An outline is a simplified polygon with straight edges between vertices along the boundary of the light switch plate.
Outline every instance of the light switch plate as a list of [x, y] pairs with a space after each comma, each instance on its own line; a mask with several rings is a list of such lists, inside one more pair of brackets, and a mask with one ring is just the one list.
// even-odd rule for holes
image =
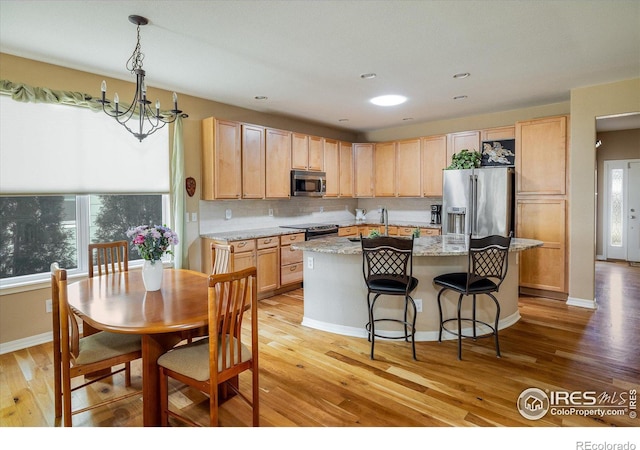
[[225, 212], [225, 219], [228, 220], [232, 218], [232, 210], [230, 209], [226, 209]]
[[197, 212], [192, 212], [191, 215], [191, 220], [192, 222], [196, 222], [197, 220]]
[[307, 268], [309, 269], [313, 269], [314, 267], [314, 258], [312, 257], [308, 257], [307, 260]]

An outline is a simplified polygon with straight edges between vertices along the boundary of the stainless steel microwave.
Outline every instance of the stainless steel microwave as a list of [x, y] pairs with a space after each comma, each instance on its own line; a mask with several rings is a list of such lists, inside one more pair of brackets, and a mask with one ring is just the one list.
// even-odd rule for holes
[[326, 191], [326, 176], [325, 172], [313, 171], [291, 170], [291, 197], [305, 196], [320, 197], [324, 195]]

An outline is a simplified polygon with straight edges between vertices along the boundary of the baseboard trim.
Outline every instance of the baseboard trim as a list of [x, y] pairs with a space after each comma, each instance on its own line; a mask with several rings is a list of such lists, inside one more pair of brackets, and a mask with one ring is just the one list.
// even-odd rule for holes
[[41, 334], [4, 343], [0, 343], [0, 355], [24, 349], [30, 347], [42, 344], [47, 342], [51, 342], [53, 339], [51, 332], [46, 332]]
[[[367, 331], [363, 328], [352, 327], [332, 324], [316, 320], [303, 317], [302, 324], [304, 326], [322, 331], [353, 337], [367, 338]], [[415, 342], [434, 341], [438, 341], [439, 331], [418, 331], [415, 335]], [[521, 317], [518, 310], [515, 313], [500, 320], [498, 326], [499, 330], [509, 327], [519, 321]], [[457, 336], [444, 332], [442, 338], [444, 340], [457, 339]], [[462, 329], [463, 334], [472, 334], [472, 327]], [[400, 332], [395, 332], [391, 331], [388, 336], [400, 336]], [[477, 334], [482, 334], [480, 327]], [[376, 338], [380, 340], [385, 338]]]
[[598, 309], [597, 302], [595, 298], [591, 300], [589, 299], [584, 299], [572, 297], [568, 297], [566, 303], [569, 306], [573, 306], [595, 310]]

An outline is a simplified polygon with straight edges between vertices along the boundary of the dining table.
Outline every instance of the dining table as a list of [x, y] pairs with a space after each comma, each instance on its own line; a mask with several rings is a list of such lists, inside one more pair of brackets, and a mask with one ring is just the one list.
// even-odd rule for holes
[[89, 334], [97, 330], [140, 335], [142, 348], [142, 378], [143, 426], [160, 426], [160, 399], [158, 358], [189, 335], [206, 332], [208, 324], [208, 275], [190, 270], [164, 268], [160, 291], [146, 291], [140, 270], [111, 273], [74, 282], [68, 285], [68, 297], [69, 305], [77, 316], [83, 320], [84, 334]]

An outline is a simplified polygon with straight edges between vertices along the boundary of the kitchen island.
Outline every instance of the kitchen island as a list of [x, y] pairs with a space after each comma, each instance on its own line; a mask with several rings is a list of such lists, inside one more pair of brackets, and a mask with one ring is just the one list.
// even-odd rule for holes
[[[367, 301], [367, 289], [364, 281], [361, 243], [353, 238], [334, 237], [296, 243], [293, 248], [304, 251], [304, 313], [302, 325], [321, 330], [344, 335], [367, 338], [365, 325], [368, 320]], [[435, 276], [451, 272], [466, 272], [468, 262], [467, 237], [454, 235], [415, 238], [414, 244], [413, 275], [420, 281], [412, 296], [417, 303], [422, 303], [422, 310], [417, 312], [415, 341], [432, 341], [438, 339], [439, 323], [437, 300], [438, 290], [432, 281]], [[542, 241], [513, 238], [510, 246], [508, 272], [499, 292], [495, 294], [501, 306], [500, 329], [511, 326], [520, 319], [518, 304], [519, 252], [542, 245]], [[382, 317], [401, 317], [404, 306], [403, 298], [387, 296], [377, 304], [376, 309]], [[477, 319], [491, 322], [490, 317], [495, 316], [495, 305], [489, 300], [479, 295], [477, 305]], [[456, 316], [458, 294], [449, 290], [442, 297], [444, 319]], [[469, 314], [471, 301], [464, 301], [462, 315]], [[391, 324], [387, 329], [388, 335], [401, 334]], [[451, 339], [456, 337], [445, 332], [442, 339]], [[385, 330], [381, 324], [378, 329]]]

